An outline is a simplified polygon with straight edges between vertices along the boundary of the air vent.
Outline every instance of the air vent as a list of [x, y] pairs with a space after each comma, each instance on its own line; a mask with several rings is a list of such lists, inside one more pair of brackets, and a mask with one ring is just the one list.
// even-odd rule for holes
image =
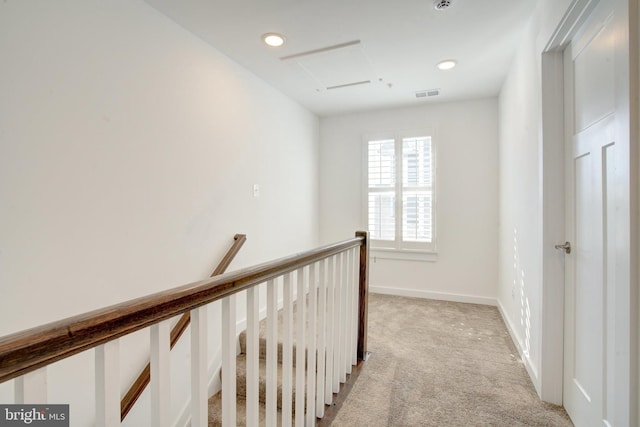
[[444, 10], [448, 8], [452, 5], [453, 1], [454, 0], [434, 0], [434, 8], [437, 10]]
[[441, 93], [439, 89], [430, 89], [432, 90], [428, 90], [420, 91], [415, 93], [416, 98], [432, 97], [437, 96]]

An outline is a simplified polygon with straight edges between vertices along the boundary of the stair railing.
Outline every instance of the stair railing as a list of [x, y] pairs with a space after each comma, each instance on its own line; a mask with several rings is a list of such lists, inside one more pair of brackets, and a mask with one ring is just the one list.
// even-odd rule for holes
[[[151, 366], [149, 361], [133, 383], [121, 401], [121, 422], [126, 417], [146, 388], [150, 381]], [[246, 235], [237, 233], [234, 237], [234, 243], [220, 262], [209, 277], [213, 277], [224, 273], [246, 241]], [[185, 312], [171, 330], [170, 337], [170, 349], [173, 349], [176, 344], [189, 325], [191, 320], [190, 312]]]
[[[322, 418], [325, 404], [330, 404], [353, 365], [366, 357], [368, 278], [368, 236], [366, 232], [357, 232], [356, 237], [309, 251], [211, 278], [13, 334], [0, 338], [0, 383], [16, 378], [16, 403], [46, 403], [46, 366], [95, 347], [96, 373], [96, 426], [118, 426], [121, 420], [119, 387], [119, 338], [147, 327], [151, 330], [151, 425], [162, 427], [169, 425], [169, 368], [170, 334], [168, 320], [183, 313], [191, 313], [191, 426], [208, 425], [207, 402], [207, 304], [220, 300], [222, 311], [222, 424], [233, 427], [236, 423], [236, 293], [247, 290], [247, 364], [249, 373], [247, 383], [247, 425], [258, 425], [258, 285], [267, 286], [267, 370], [266, 425], [276, 425], [277, 349], [277, 315], [279, 287], [281, 283], [283, 306], [283, 364], [282, 425], [289, 426], [295, 416], [295, 426], [315, 425], [316, 418]], [[293, 319], [292, 312], [294, 283], [298, 299], [296, 321], [296, 405], [292, 407], [293, 368], [292, 357]]]

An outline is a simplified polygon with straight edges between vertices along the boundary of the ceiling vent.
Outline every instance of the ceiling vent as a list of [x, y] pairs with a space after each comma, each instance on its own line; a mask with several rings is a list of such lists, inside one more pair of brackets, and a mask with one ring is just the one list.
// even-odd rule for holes
[[452, 5], [453, 1], [454, 0], [434, 0], [434, 8], [437, 10], [444, 10], [448, 8]]
[[416, 98], [421, 98], [438, 96], [440, 94], [440, 90], [438, 89], [430, 89], [432, 90], [428, 90], [420, 91], [415, 93]]

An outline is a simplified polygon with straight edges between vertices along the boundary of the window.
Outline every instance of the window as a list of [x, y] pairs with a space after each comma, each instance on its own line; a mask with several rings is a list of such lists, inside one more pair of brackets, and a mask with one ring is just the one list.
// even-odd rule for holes
[[366, 202], [366, 218], [373, 248], [411, 252], [435, 252], [435, 228], [434, 213], [435, 201], [434, 146], [432, 138], [428, 133], [416, 136], [403, 136], [383, 138], [366, 138], [367, 175]]

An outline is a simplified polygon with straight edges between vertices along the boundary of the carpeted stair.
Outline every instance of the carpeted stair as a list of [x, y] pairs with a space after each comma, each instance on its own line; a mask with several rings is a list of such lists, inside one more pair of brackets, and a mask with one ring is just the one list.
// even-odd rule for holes
[[[236, 384], [237, 402], [237, 426], [246, 426], [246, 332], [242, 332], [240, 336], [240, 346], [241, 350], [236, 359], [236, 370], [237, 380]], [[260, 344], [259, 363], [259, 409], [260, 413], [259, 417], [261, 421], [260, 425], [264, 425], [266, 397], [266, 340], [262, 334], [259, 339]], [[219, 392], [209, 399], [209, 426], [222, 426], [222, 404], [221, 393]], [[278, 362], [278, 396], [277, 400], [278, 414], [278, 424], [281, 419], [282, 395], [282, 343], [279, 339]], [[295, 407], [295, 381], [292, 399]], [[292, 376], [295, 378], [295, 369]]]
[[[246, 426], [246, 330], [239, 335], [240, 351], [236, 359], [236, 371], [237, 381], [236, 385], [237, 401], [237, 407], [236, 422], [238, 426]], [[264, 425], [266, 397], [266, 350], [267, 346], [266, 335], [266, 318], [259, 323], [259, 410], [260, 426]], [[282, 311], [278, 312], [278, 365], [277, 369], [278, 389], [277, 394], [278, 426], [281, 422], [282, 392], [282, 363], [283, 357], [282, 328]], [[221, 393], [219, 392], [209, 399], [209, 410], [208, 414], [210, 427], [222, 425], [222, 410]], [[292, 359], [293, 363], [292, 379], [293, 383], [292, 392], [292, 407], [295, 411], [296, 344], [295, 339], [295, 331], [296, 311], [294, 302], [293, 318], [294, 326]]]

